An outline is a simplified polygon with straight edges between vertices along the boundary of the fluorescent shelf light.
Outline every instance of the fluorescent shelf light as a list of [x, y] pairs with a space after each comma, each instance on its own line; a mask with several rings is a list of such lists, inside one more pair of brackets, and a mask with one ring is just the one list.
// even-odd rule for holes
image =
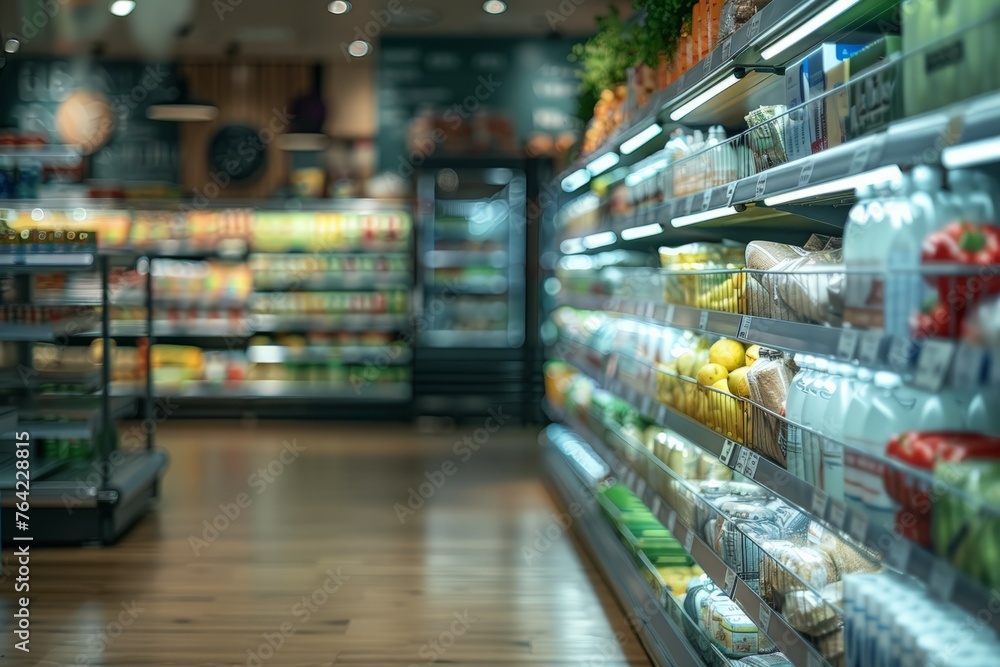
[[110, 4], [109, 10], [114, 16], [123, 17], [129, 15], [135, 8], [136, 4], [134, 0], [116, 0]]
[[736, 84], [739, 80], [732, 74], [671, 112], [670, 118], [675, 121], [679, 121], [698, 108], [724, 91]]
[[563, 257], [560, 261], [560, 265], [561, 269], [578, 271], [583, 270], [589, 270], [594, 268], [594, 260], [589, 256], [580, 255], [576, 256]]
[[592, 161], [586, 166], [587, 172], [592, 176], [596, 176], [604, 172], [618, 164], [619, 160], [618, 154], [614, 152], [608, 152]]
[[575, 238], [571, 239], [567, 239], [561, 242], [560, 247], [560, 251], [564, 254], [568, 255], [582, 253], [587, 249], [584, 245], [583, 240], [579, 238]]
[[614, 244], [617, 240], [617, 236], [614, 232], [608, 231], [600, 232], [586, 236], [581, 240], [586, 249], [594, 249]]
[[841, 14], [860, 2], [860, 0], [838, 0], [810, 19], [800, 25], [794, 30], [761, 51], [761, 57], [765, 60], [770, 60], [782, 54], [802, 40], [813, 35], [817, 31]]
[[664, 231], [662, 226], [658, 223], [654, 223], [623, 230], [621, 233], [621, 239], [628, 241], [655, 235], [662, 233]]
[[674, 218], [671, 222], [672, 226], [676, 228], [700, 223], [711, 220], [734, 215], [739, 211], [734, 207], [725, 207]]
[[942, 164], [949, 169], [965, 168], [982, 164], [1000, 161], [1000, 137], [991, 138], [962, 145], [952, 146], [945, 149], [942, 155]]
[[764, 205], [770, 207], [840, 192], [851, 192], [860, 187], [877, 184], [899, 179], [902, 175], [901, 170], [896, 166], [890, 166], [859, 174], [769, 197], [764, 200]]
[[572, 192], [587, 184], [590, 180], [591, 177], [589, 172], [585, 169], [580, 169], [570, 174], [562, 180], [561, 185], [562, 189], [567, 193]]
[[650, 141], [662, 133], [662, 127], [658, 124], [654, 123], [633, 137], [621, 144], [620, 151], [624, 156], [630, 154]]

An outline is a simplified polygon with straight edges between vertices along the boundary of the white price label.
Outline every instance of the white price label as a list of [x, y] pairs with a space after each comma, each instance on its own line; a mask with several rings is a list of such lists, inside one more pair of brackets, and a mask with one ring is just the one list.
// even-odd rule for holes
[[838, 528], [843, 528], [845, 519], [846, 518], [847, 508], [843, 501], [836, 499], [831, 499], [829, 502], [830, 512], [829, 523]]
[[890, 367], [898, 372], [905, 372], [909, 369], [913, 352], [915, 348], [915, 343], [908, 338], [900, 336], [892, 337], [887, 356], [887, 360]]
[[799, 175], [798, 183], [798, 187], [801, 188], [809, 184], [813, 175], [814, 167], [814, 162], [810, 160], [802, 168]]
[[668, 588], [661, 588], [659, 596], [659, 602], [662, 607], [667, 607], [669, 595]]
[[641, 500], [644, 496], [646, 491], [646, 483], [643, 477], [638, 477], [636, 481], [636, 488], [637, 486], [636, 494]]
[[866, 541], [869, 522], [867, 516], [859, 512], [854, 512], [851, 518], [848, 532], [852, 537], [863, 545]]
[[674, 533], [676, 525], [676, 519], [677, 517], [676, 512], [671, 509], [667, 517], [666, 526], [668, 530], [672, 533]]
[[651, 502], [651, 511], [655, 517], [659, 518], [659, 514], [662, 508], [662, 502], [659, 495], [654, 495]]
[[982, 375], [985, 357], [985, 351], [980, 348], [965, 344], [961, 344], [956, 352], [952, 375], [952, 384], [957, 387], [962, 388], [978, 386]]
[[747, 449], [741, 447], [738, 457], [734, 470], [738, 473], [743, 474], [746, 468], [749, 456], [752, 453]]
[[824, 519], [829, 499], [828, 493], [821, 489], [814, 489], [811, 508], [812, 514], [818, 518]]
[[748, 455], [744, 468], [743, 474], [750, 479], [754, 479], [760, 459], [760, 455], [756, 453], [752, 452]]
[[759, 623], [758, 627], [762, 632], [767, 633], [770, 626], [771, 615], [772, 611], [770, 607], [765, 603], [761, 601], [758, 616]]
[[685, 551], [690, 554], [692, 551], [695, 539], [695, 535], [694, 530], [688, 529], [685, 536], [684, 547]]
[[850, 174], [856, 174], [865, 171], [867, 167], [871, 153], [871, 144], [866, 144], [858, 148], [853, 157], [850, 168]]
[[731, 597], [735, 591], [737, 577], [735, 572], [731, 569], [727, 569], [724, 580], [724, 592]]
[[755, 199], [761, 199], [766, 191], [767, 177], [767, 173], [765, 172], [760, 174], [757, 180], [755, 191]]
[[695, 197], [693, 196], [686, 197], [684, 206], [686, 215], [690, 215], [694, 209], [694, 201]]
[[732, 52], [732, 39], [730, 38], [723, 43], [722, 48], [722, 57], [724, 63], [729, 60], [731, 56]]
[[752, 316], [742, 316], [737, 334], [737, 338], [741, 340], [748, 340], [752, 322]]
[[737, 182], [731, 182], [727, 187], [727, 206], [732, 206], [737, 185]]
[[667, 409], [665, 405], [659, 404], [656, 416], [656, 420], [660, 425], [664, 425], [667, 420]]
[[663, 321], [668, 324], [673, 323], [675, 314], [675, 307], [672, 303], [666, 307], [664, 316]]
[[703, 193], [702, 202], [702, 210], [708, 210], [711, 206], [711, 202], [712, 198], [713, 190], [709, 189]]
[[866, 331], [861, 336], [858, 354], [859, 361], [864, 365], [872, 366], [878, 363], [883, 336], [880, 331]]
[[626, 475], [626, 486], [635, 493], [636, 485], [636, 473], [634, 469], [629, 469]]
[[932, 593], [936, 594], [942, 599], [947, 601], [951, 599], [955, 587], [957, 572], [951, 567], [942, 561], [935, 561], [931, 569], [928, 585]]
[[719, 459], [724, 465], [729, 466], [732, 458], [733, 453], [737, 445], [734, 441], [727, 439], [724, 443]]
[[652, 319], [655, 311], [655, 304], [652, 302], [645, 302], [643, 305], [643, 316], [648, 319]]
[[955, 350], [954, 342], [943, 340], [925, 340], [920, 353], [914, 383], [917, 387], [933, 392], [940, 390], [947, 376]]
[[707, 326], [709, 317], [709, 312], [705, 310], [700, 313], [699, 325], [699, 329], [705, 330]]
[[897, 537], [892, 547], [886, 555], [886, 561], [889, 566], [901, 572], [905, 573], [907, 569], [912, 549], [911, 543], [906, 539], [901, 537]]
[[855, 329], [844, 329], [841, 334], [838, 342], [837, 357], [842, 360], [848, 361], [853, 360], [855, 352], [857, 348], [860, 337], [860, 332]]
[[807, 533], [807, 540], [814, 544], [820, 544], [825, 531], [823, 527], [818, 522], [812, 521], [809, 525]]
[[760, 33], [761, 25], [761, 17], [760, 12], [756, 12], [750, 22], [748, 37], [748, 41], [754, 39]]

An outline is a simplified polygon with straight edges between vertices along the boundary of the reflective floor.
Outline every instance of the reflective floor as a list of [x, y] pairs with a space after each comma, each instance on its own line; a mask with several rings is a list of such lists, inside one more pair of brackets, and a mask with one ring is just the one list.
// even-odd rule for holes
[[[468, 425], [447, 433], [422, 434], [409, 427], [393, 425], [299, 425], [271, 422], [166, 422], [156, 436], [171, 457], [159, 507], [116, 547], [35, 551], [31, 565], [31, 656], [12, 650], [12, 634], [5, 630], [0, 649], [5, 663], [29, 665], [366, 665], [648, 665], [646, 656], [608, 590], [554, 516], [557, 511], [536, 471], [536, 429], [505, 425], [493, 431]], [[0, 588], [0, 627], [10, 628], [14, 571], [5, 552], [5, 576]]]

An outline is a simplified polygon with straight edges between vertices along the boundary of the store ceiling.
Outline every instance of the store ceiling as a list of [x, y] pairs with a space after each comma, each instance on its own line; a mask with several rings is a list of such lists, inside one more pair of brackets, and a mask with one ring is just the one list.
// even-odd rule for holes
[[[351, 12], [336, 16], [327, 11], [328, 0], [138, 0], [134, 13], [121, 19], [109, 13], [110, 0], [3, 0], [0, 4], [0, 29], [5, 39], [13, 33], [21, 37], [24, 53], [78, 54], [100, 48], [105, 56], [158, 58], [219, 56], [235, 51], [249, 57], [270, 56], [314, 58], [341, 58], [343, 45], [361, 36], [376, 44], [380, 36], [408, 34], [468, 36], [546, 35], [555, 32], [566, 35], [585, 35], [594, 32], [594, 17], [607, 12], [608, 0], [507, 0], [508, 10], [499, 16], [485, 13], [481, 0], [354, 0]], [[631, 0], [609, 0], [626, 15], [630, 13]]]

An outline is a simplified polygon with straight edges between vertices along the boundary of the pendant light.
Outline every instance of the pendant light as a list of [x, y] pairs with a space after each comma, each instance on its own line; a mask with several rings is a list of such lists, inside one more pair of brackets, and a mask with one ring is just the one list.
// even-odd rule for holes
[[220, 110], [211, 103], [191, 97], [187, 80], [182, 75], [174, 87], [173, 93], [161, 101], [150, 105], [147, 109], [147, 117], [152, 120], [172, 122], [205, 122], [215, 120], [218, 116]]
[[313, 78], [312, 89], [294, 101], [292, 105], [292, 118], [288, 132], [278, 136], [275, 145], [281, 150], [292, 152], [322, 152], [330, 146], [330, 140], [323, 130], [327, 117], [327, 109], [322, 95], [324, 70], [322, 64], [315, 64], [312, 71]]

